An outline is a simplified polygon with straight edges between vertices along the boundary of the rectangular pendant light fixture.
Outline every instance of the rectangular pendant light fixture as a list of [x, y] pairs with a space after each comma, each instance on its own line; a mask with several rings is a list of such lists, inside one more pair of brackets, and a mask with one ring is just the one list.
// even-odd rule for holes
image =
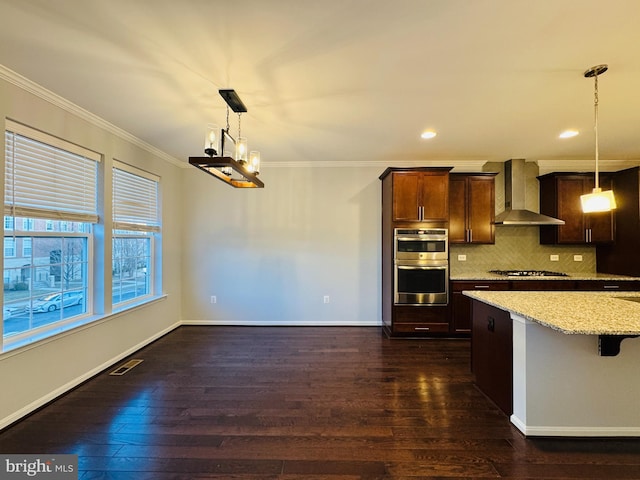
[[[189, 157], [189, 163], [199, 169], [236, 188], [264, 188], [264, 183], [254, 174], [250, 172], [242, 165], [230, 157]], [[223, 173], [225, 171], [230, 173]]]
[[[209, 156], [205, 157], [189, 157], [189, 163], [199, 169], [235, 188], [264, 188], [264, 184], [258, 177], [260, 170], [260, 153], [256, 151], [251, 151], [251, 163], [247, 162], [248, 149], [246, 139], [240, 136], [240, 119], [241, 113], [247, 112], [247, 108], [233, 89], [220, 89], [219, 93], [227, 104], [227, 128], [220, 131], [219, 139], [217, 125], [208, 123], [204, 152]], [[229, 108], [238, 114], [238, 138], [237, 143], [229, 134]], [[230, 155], [235, 155], [235, 159]]]

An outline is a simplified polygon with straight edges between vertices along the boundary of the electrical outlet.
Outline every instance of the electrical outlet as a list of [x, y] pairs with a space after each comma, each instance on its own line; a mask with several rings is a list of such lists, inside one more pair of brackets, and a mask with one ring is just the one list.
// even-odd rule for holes
[[330, 296], [328, 295], [324, 295], [323, 299], [323, 303], [326, 304], [330, 303]]
[[559, 255], [552, 255], [554, 254], [550, 255], [550, 261], [557, 261], [555, 262], [559, 261]]
[[217, 302], [217, 296], [213, 295], [210, 298], [210, 303], [212, 304], [216, 304]]
[[459, 262], [460, 261], [466, 261], [467, 259], [467, 258], [466, 254], [458, 254], [457, 258]]
[[583, 256], [578, 254], [573, 256], [573, 260], [576, 262], [580, 262], [583, 261]]

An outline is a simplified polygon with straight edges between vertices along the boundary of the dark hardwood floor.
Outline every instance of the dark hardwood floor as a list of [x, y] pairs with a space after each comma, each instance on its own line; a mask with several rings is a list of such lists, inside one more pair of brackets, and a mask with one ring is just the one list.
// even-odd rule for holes
[[525, 439], [490, 401], [474, 387], [469, 369], [469, 343], [465, 340], [390, 340], [381, 336], [379, 328], [323, 327], [188, 327], [180, 328], [131, 356], [145, 361], [122, 376], [110, 376], [108, 370], [20, 422], [0, 433], [0, 453], [73, 453], [79, 456], [79, 479], [268, 479], [307, 480], [500, 478], [505, 479], [640, 479], [640, 439]]

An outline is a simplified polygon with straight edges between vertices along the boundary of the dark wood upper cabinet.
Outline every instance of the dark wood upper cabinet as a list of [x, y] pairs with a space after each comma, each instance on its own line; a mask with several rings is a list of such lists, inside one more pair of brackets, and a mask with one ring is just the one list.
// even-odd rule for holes
[[640, 236], [640, 167], [634, 167], [613, 173], [613, 190], [616, 198], [617, 208], [615, 212], [616, 224], [614, 244], [600, 245], [596, 246], [596, 259], [599, 272], [635, 276], [640, 276], [640, 251], [638, 247]]
[[[601, 244], [613, 242], [615, 225], [614, 212], [583, 213], [581, 207], [580, 196], [592, 191], [595, 182], [593, 173], [552, 173], [538, 177], [540, 184], [540, 213], [565, 220], [565, 226], [540, 226], [540, 244]], [[607, 174], [601, 174], [599, 180], [600, 185], [603, 190], [611, 189], [611, 176]]]
[[495, 173], [481, 173], [469, 174], [451, 173], [449, 180], [449, 243], [466, 243], [493, 244], [495, 240]]
[[419, 168], [399, 171], [392, 169], [381, 176], [383, 183], [389, 173], [391, 177], [392, 200], [392, 222], [447, 222], [449, 215], [449, 167], [445, 168], [429, 168], [423, 169]]

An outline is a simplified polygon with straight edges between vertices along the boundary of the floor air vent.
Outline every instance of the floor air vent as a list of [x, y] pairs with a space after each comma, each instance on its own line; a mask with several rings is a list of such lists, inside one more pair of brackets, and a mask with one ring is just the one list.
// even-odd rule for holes
[[109, 375], [114, 375], [118, 376], [123, 375], [139, 364], [143, 362], [143, 360], [141, 359], [133, 359], [120, 366], [111, 372]]

